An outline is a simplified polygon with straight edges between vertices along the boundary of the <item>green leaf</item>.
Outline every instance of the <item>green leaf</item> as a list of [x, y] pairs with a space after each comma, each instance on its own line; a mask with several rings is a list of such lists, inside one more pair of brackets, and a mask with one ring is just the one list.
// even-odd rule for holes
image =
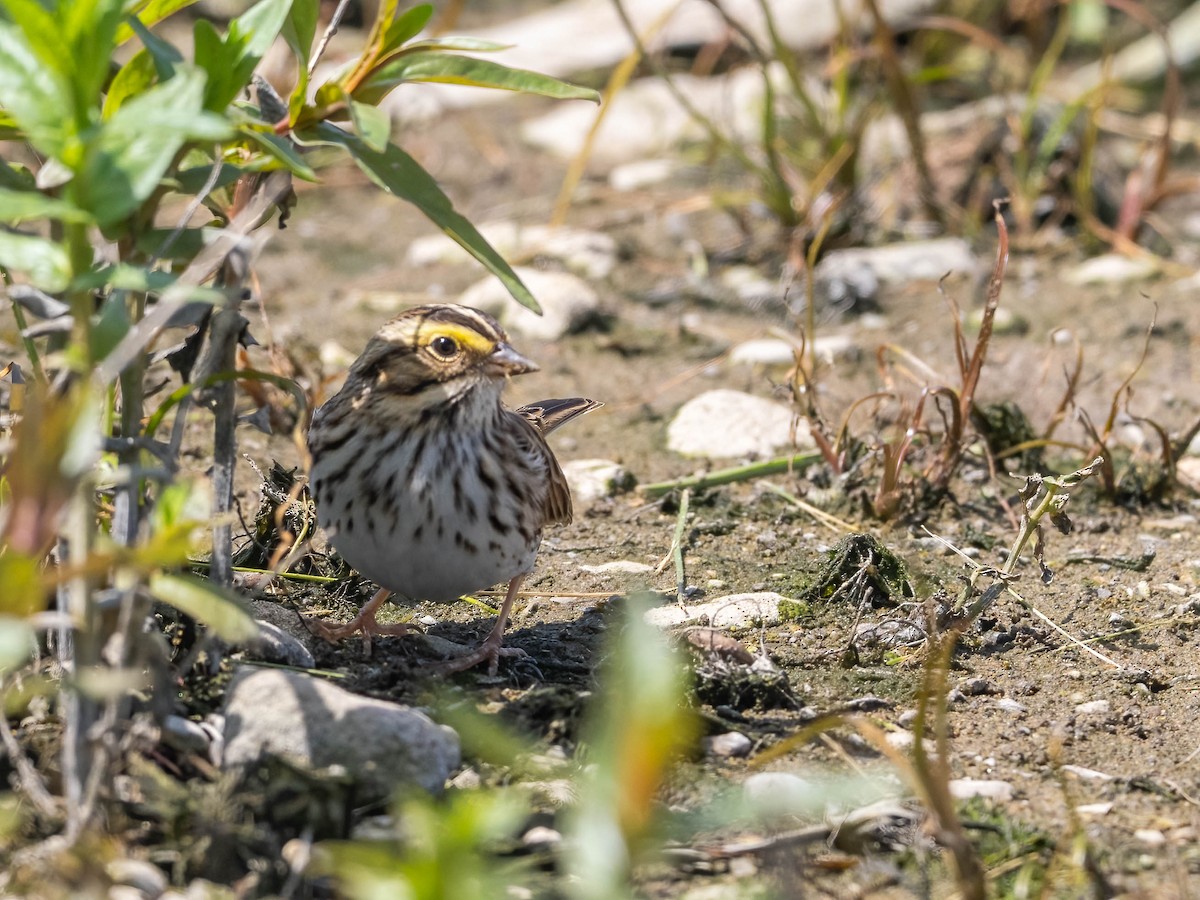
[[[6, 622], [15, 617], [24, 617], [45, 609], [46, 597], [46, 588], [41, 577], [38, 561], [10, 549], [4, 556], [0, 557], [0, 584], [4, 584], [4, 590], [0, 594], [0, 613]], [[4, 626], [0, 626], [0, 632], [4, 631]], [[4, 662], [0, 662], [1, 669]]]
[[[176, 284], [177, 274], [158, 270], [149, 270], [136, 266], [123, 263], [91, 270], [74, 279], [70, 286], [74, 290], [95, 290], [104, 288], [145, 293], [161, 293]], [[227, 302], [228, 297], [222, 289], [200, 286], [190, 286], [182, 296], [188, 300], [218, 304]]]
[[121, 67], [113, 78], [106, 94], [102, 110], [102, 117], [109, 120], [126, 100], [143, 93], [159, 79], [155, 59], [146, 49], [137, 52], [125, 65]]
[[0, 22], [0, 104], [25, 133], [32, 144], [45, 156], [60, 156], [73, 130], [74, 99], [65, 77], [56, 69], [44, 64], [15, 25]]
[[76, 2], [59, 2], [57, 9], [61, 24], [61, 33], [67, 44], [70, 78], [75, 95], [80, 101], [79, 115], [97, 106], [102, 91], [109, 77], [112, 53], [115, 47], [115, 36], [123, 15], [122, 8], [123, 0], [76, 0]]
[[45, 219], [86, 224], [92, 222], [92, 217], [85, 211], [78, 208], [63, 200], [47, 196], [35, 190], [11, 190], [0, 187], [0, 222], [15, 224], [38, 219]]
[[0, 615], [0, 674], [5, 674], [18, 668], [29, 660], [37, 646], [36, 636], [32, 627], [24, 620], [9, 615]]
[[359, 136], [370, 149], [376, 152], [383, 152], [387, 146], [390, 138], [391, 122], [389, 115], [384, 111], [373, 105], [351, 101], [350, 106], [351, 119]]
[[508, 49], [515, 45], [501, 43], [477, 38], [461, 36], [446, 36], [414, 42], [404, 49], [408, 51], [431, 50], [452, 50], [470, 52], [496, 52]]
[[165, 81], [174, 76], [176, 66], [184, 62], [184, 58], [178, 49], [171, 43], [157, 36], [138, 20], [133, 19], [130, 23], [144, 45], [145, 51], [149, 53], [154, 61], [159, 81]]
[[70, 279], [71, 265], [65, 249], [56, 243], [37, 237], [0, 231], [0, 266], [10, 270], [26, 274], [34, 285], [50, 293], [58, 292], [66, 288]]
[[431, 19], [435, 8], [430, 4], [419, 4], [393, 19], [385, 29], [379, 55], [381, 57], [389, 55], [423, 30]]
[[129, 330], [131, 323], [124, 292], [117, 292], [112, 294], [104, 301], [99, 314], [94, 320], [89, 334], [91, 359], [102, 360], [111, 352]]
[[202, 72], [191, 68], [179, 70], [174, 78], [153, 87], [122, 105], [109, 122], [105, 123], [88, 159], [81, 193], [87, 198], [85, 204], [102, 227], [113, 224], [126, 217], [154, 192], [179, 150], [190, 140], [220, 141], [231, 136], [231, 127], [222, 117], [201, 110], [206, 78]]
[[383, 152], [373, 151], [363, 140], [328, 123], [322, 123], [313, 130], [314, 138], [338, 144], [346, 148], [360, 168], [374, 183], [393, 194], [415, 205], [440, 228], [499, 278], [513, 297], [524, 306], [540, 314], [541, 310], [536, 300], [509, 265], [468, 220], [455, 210], [452, 203], [433, 178], [412, 157], [395, 145], [389, 144]]
[[[140, 0], [126, 12], [147, 28], [166, 18], [174, 13], [191, 5], [198, 0]], [[117, 44], [123, 44], [132, 38], [135, 30], [131, 23], [123, 23], [117, 28], [116, 39]]]
[[148, 589], [152, 595], [209, 627], [217, 636], [232, 643], [244, 642], [253, 639], [258, 633], [258, 627], [243, 599], [238, 595], [209, 582], [189, 576], [162, 573], [151, 576]]
[[[240, 16], [230, 22], [228, 36], [231, 42], [235, 40], [243, 46], [243, 63], [252, 57], [254, 64], [249, 67], [251, 72], [279, 35], [290, 13], [293, 0], [261, 0], [257, 4]], [[243, 85], [250, 79], [248, 74]]]
[[403, 82], [438, 82], [507, 90], [541, 95], [558, 99], [584, 99], [599, 102], [601, 96], [595, 91], [531, 71], [511, 68], [491, 61], [445, 53], [428, 51], [401, 54], [375, 68], [353, 94], [355, 100], [375, 105], [394, 88]]
[[68, 37], [48, 6], [35, 0], [5, 0], [3, 7], [6, 18], [14, 24], [42, 64], [67, 77], [71, 72], [70, 62], [63, 50]]
[[297, 60], [297, 75], [296, 84], [289, 98], [289, 123], [294, 124], [307, 98], [309, 80], [308, 67], [315, 37], [319, 14], [320, 0], [293, 0], [289, 14], [281, 31], [281, 35], [291, 49]]
[[194, 58], [197, 66], [207, 73], [208, 81], [203, 106], [210, 111], [223, 112], [247, 86], [258, 63], [279, 34], [288, 16], [292, 0], [262, 0], [245, 13], [230, 22], [227, 33], [223, 38], [211, 24], [204, 20], [196, 20], [194, 27]]
[[[298, 152], [292, 142], [275, 134], [258, 130], [250, 127], [246, 127], [240, 130], [243, 136], [254, 143], [272, 159], [301, 179], [312, 182], [317, 181], [317, 175]], [[256, 167], [252, 160], [242, 164], [247, 170], [261, 171], [280, 166]]]

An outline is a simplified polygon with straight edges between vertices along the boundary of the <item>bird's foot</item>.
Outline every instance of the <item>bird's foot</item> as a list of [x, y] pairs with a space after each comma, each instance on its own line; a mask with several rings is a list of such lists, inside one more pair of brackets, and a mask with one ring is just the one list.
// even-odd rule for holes
[[306, 623], [315, 635], [331, 643], [338, 643], [357, 633], [362, 633], [364, 652], [367, 657], [371, 655], [374, 636], [400, 636], [420, 630], [418, 626], [400, 623], [384, 624], [378, 622], [373, 611], [364, 610], [350, 622], [342, 624], [316, 619], [305, 619]]
[[468, 670], [484, 662], [488, 662], [488, 676], [496, 676], [500, 658], [528, 658], [528, 654], [523, 649], [512, 647], [504, 647], [499, 640], [493, 640], [489, 637], [475, 649], [468, 651], [464, 654], [434, 665], [429, 668], [434, 674], [451, 674]]

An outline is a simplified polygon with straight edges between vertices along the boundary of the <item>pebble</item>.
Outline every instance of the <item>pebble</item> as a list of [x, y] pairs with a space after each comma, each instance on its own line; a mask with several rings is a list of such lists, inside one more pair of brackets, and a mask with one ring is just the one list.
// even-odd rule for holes
[[248, 658], [300, 668], [313, 668], [316, 664], [312, 653], [302, 640], [275, 624], [256, 619], [259, 634], [244, 646]]
[[1149, 846], [1156, 847], [1165, 845], [1167, 841], [1166, 835], [1163, 832], [1156, 829], [1138, 829], [1133, 833], [1136, 839]]
[[832, 251], [824, 256], [814, 271], [818, 289], [827, 293], [835, 282], [862, 280], [864, 272], [870, 272], [878, 282], [889, 284], [903, 284], [915, 281], [937, 281], [948, 273], [970, 275], [978, 269], [979, 261], [967, 241], [957, 238], [939, 238], [929, 240], [907, 241], [871, 248], [851, 248]]
[[521, 839], [523, 845], [530, 848], [552, 848], [561, 844], [563, 838], [560, 832], [547, 826], [537, 825], [525, 832]]
[[[783, 449], [792, 447], [793, 410], [781, 403], [734, 390], [717, 389], [702, 394], [683, 404], [668, 427], [668, 447], [674, 452], [690, 457], [723, 458], [769, 457]], [[802, 422], [797, 426], [795, 446], [801, 449], [815, 446], [806, 424]]]
[[723, 758], [739, 758], [749, 755], [754, 743], [745, 735], [738, 732], [728, 732], [723, 734], [703, 738], [702, 742], [706, 755]]
[[[614, 238], [604, 233], [565, 227], [553, 228], [540, 225], [524, 225], [510, 221], [494, 221], [480, 226], [479, 231], [504, 258], [528, 259], [537, 256], [557, 260], [569, 271], [589, 279], [603, 279], [611, 273], [617, 261], [617, 245]], [[470, 259], [469, 254], [454, 240], [442, 233], [416, 239], [409, 246], [407, 261], [415, 266], [464, 262]]]
[[727, 595], [705, 603], [684, 605], [672, 603], [650, 609], [645, 614], [645, 621], [659, 628], [667, 628], [705, 619], [712, 627], [734, 628], [752, 627], [760, 623], [771, 624], [780, 622], [779, 603], [787, 598], [775, 592], [763, 591]]
[[628, 192], [643, 189], [666, 181], [679, 170], [679, 163], [671, 158], [656, 158], [633, 161], [616, 166], [609, 174], [609, 185], [617, 192]]
[[[745, 341], [733, 347], [728, 355], [731, 363], [741, 365], [790, 366], [794, 364], [797, 345], [783, 339], [771, 338], [762, 338]], [[818, 359], [830, 365], [838, 359], [851, 357], [857, 353], [860, 347], [851, 335], [832, 334], [817, 337], [812, 346]]]
[[1161, 268], [1153, 261], [1133, 258], [1114, 253], [1096, 256], [1065, 272], [1062, 277], [1065, 282], [1078, 285], [1119, 284], [1145, 280], [1159, 274]]
[[561, 466], [571, 491], [572, 497], [576, 503], [591, 503], [631, 489], [636, 485], [636, 478], [623, 466], [618, 462], [602, 459], [577, 459], [563, 462]]
[[490, 275], [465, 290], [457, 299], [460, 304], [477, 308], [496, 317], [512, 335], [533, 340], [554, 341], [587, 325], [596, 316], [599, 306], [599, 298], [596, 292], [586, 281], [571, 273], [517, 266], [514, 270], [537, 300], [543, 310], [540, 316], [517, 302], [498, 279]]
[[783, 772], [763, 772], [754, 774], [745, 779], [742, 788], [746, 800], [764, 817], [771, 817], [787, 815], [800, 815], [806, 812], [822, 809], [823, 803], [823, 791], [816, 784], [799, 776]]
[[1021, 715], [1027, 712], [1027, 707], [1016, 701], [1010, 698], [1000, 698], [996, 704], [998, 708], [1006, 712]]
[[1111, 704], [1109, 700], [1103, 699], [1081, 703], [1075, 706], [1075, 713], [1082, 715], [1105, 715], [1111, 712]]
[[891, 649], [923, 644], [927, 633], [914, 623], [899, 619], [889, 619], [878, 622], [868, 622], [860, 623], [854, 628], [854, 642]]
[[1097, 802], [1099, 803], [1085, 804], [1076, 807], [1075, 810], [1078, 814], [1085, 816], [1103, 816], [1108, 814], [1115, 805], [1111, 802]]
[[123, 886], [138, 892], [145, 897], [159, 897], [168, 887], [167, 877], [159, 867], [147, 861], [136, 859], [125, 858], [112, 860], [105, 865], [105, 871], [110, 880], [116, 885]]
[[1115, 776], [1096, 770], [1071, 764], [1066, 764], [1061, 767], [1061, 771], [1065, 773], [1071, 774], [1083, 780], [1096, 781], [1109, 781], [1114, 780]]
[[983, 678], [972, 678], [964, 681], [958, 686], [960, 691], [965, 695], [970, 696], [979, 696], [995, 694], [999, 692], [995, 685]]
[[371, 795], [380, 799], [391, 797], [399, 785], [414, 785], [434, 794], [441, 791], [450, 772], [458, 766], [460, 758], [459, 740], [452, 729], [437, 724], [420, 712], [395, 703], [359, 696], [320, 678], [298, 672], [242, 667], [236, 672], [226, 691], [224, 769], [241, 769], [252, 765], [265, 756], [278, 756], [305, 770], [340, 766]]
[[899, 725], [906, 728], [910, 727], [915, 722], [918, 717], [918, 711], [914, 709], [909, 709], [901, 712], [897, 720]]
[[482, 784], [482, 779], [478, 771], [472, 767], [468, 767], [453, 777], [449, 782], [449, 786], [461, 790], [471, 790], [479, 788]]
[[215, 764], [219, 762], [223, 752], [223, 724], [218, 716], [211, 715], [203, 722], [198, 722], [176, 715], [169, 715], [164, 718], [162, 725], [162, 738], [165, 743], [178, 750], [200, 754]]
[[963, 800], [975, 797], [980, 797], [998, 802], [1012, 801], [1014, 790], [1010, 783], [999, 780], [985, 780], [964, 778], [962, 779], [952, 779], [949, 783], [951, 794], [957, 799]]

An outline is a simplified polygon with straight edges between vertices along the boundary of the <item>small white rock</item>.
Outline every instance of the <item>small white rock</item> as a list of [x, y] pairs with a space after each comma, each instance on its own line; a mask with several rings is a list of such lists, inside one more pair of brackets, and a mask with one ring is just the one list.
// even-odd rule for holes
[[1106, 815], [1110, 812], [1114, 804], [1111, 802], [1097, 802], [1099, 803], [1084, 804], [1076, 807], [1075, 811], [1082, 816], [1089, 816], [1098, 817]]
[[1066, 764], [1061, 767], [1061, 771], [1075, 776], [1083, 780], [1096, 781], [1109, 781], [1114, 780], [1115, 776], [1096, 770], [1071, 764]]
[[769, 624], [779, 622], [779, 605], [785, 598], [776, 592], [757, 592], [728, 595], [702, 604], [668, 604], [648, 610], [645, 615], [645, 621], [660, 628], [667, 628], [706, 618], [712, 627], [750, 627], [759, 622]]
[[591, 574], [642, 574], [654, 571], [653, 567], [649, 564], [628, 560], [618, 560], [595, 565], [581, 565], [579, 570]]
[[549, 271], [526, 267], [513, 267], [515, 271], [540, 304], [543, 312], [540, 316], [518, 303], [496, 277], [489, 276], [470, 287], [459, 296], [458, 302], [494, 315], [508, 331], [515, 335], [535, 340], [554, 341], [580, 328], [593, 317], [599, 306], [599, 299], [594, 289], [580, 277], [567, 272]]
[[1156, 847], [1165, 845], [1167, 841], [1166, 835], [1161, 831], [1154, 829], [1137, 829], [1134, 833], [1134, 837], [1145, 844], [1152, 847]]
[[531, 848], [548, 848], [558, 846], [562, 841], [562, 835], [554, 829], [539, 825], [529, 829], [521, 838], [522, 844]]
[[737, 732], [729, 732], [704, 738], [702, 743], [706, 754], [710, 756], [729, 758], [743, 757], [749, 754], [753, 746], [753, 742], [747, 736]]
[[[568, 270], [588, 278], [599, 279], [607, 277], [615, 266], [617, 255], [616, 241], [609, 235], [599, 232], [563, 227], [555, 228], [539, 225], [525, 225], [510, 221], [493, 221], [480, 227], [480, 232], [503, 257], [510, 258], [548, 257], [560, 261]], [[458, 243], [444, 234], [437, 234], [416, 239], [410, 244], [407, 256], [409, 264], [417, 266], [468, 261], [470, 257]]]
[[752, 775], [743, 782], [743, 794], [762, 816], [798, 815], [822, 808], [826, 793], [817, 785], [799, 776], [782, 772], [765, 772]]
[[562, 469], [570, 488], [573, 499], [579, 503], [590, 503], [616, 494], [633, 486], [635, 479], [625, 467], [614, 461], [602, 459], [577, 459], [567, 461], [562, 464]]
[[[783, 404], [738, 391], [719, 389], [700, 394], [682, 406], [668, 427], [668, 445], [671, 450], [685, 456], [717, 458], [769, 457], [779, 450], [793, 446], [792, 437], [793, 411]], [[800, 421], [797, 426], [794, 447], [809, 448], [814, 446], [806, 423]]]
[[1013, 799], [1013, 787], [1010, 783], [999, 780], [965, 779], [952, 779], [949, 783], [951, 794], [957, 799], [968, 799], [974, 797], [981, 797], [998, 802], [1006, 802]]
[[678, 169], [679, 165], [675, 160], [667, 158], [637, 160], [619, 165], [609, 173], [609, 184], [615, 191], [626, 192], [642, 189], [668, 180]]
[[1083, 702], [1075, 706], [1075, 713], [1082, 715], [1103, 715], [1108, 714], [1111, 710], [1111, 702], [1105, 699]]
[[1105, 254], [1088, 260], [1063, 274], [1063, 279], [1070, 283], [1080, 285], [1103, 284], [1117, 284], [1145, 280], [1158, 274], [1160, 269], [1153, 261], [1137, 259], [1117, 254]]
[[1010, 698], [1001, 698], [996, 702], [997, 707], [1006, 712], [1019, 715], [1027, 712], [1027, 708], [1018, 702]]
[[816, 268], [815, 275], [819, 283], [826, 282], [865, 270], [871, 271], [880, 282], [901, 284], [921, 280], [936, 281], [948, 273], [972, 274], [978, 266], [978, 259], [966, 241], [956, 238], [940, 238], [930, 240], [902, 242], [873, 248], [856, 248], [832, 251], [824, 256]]

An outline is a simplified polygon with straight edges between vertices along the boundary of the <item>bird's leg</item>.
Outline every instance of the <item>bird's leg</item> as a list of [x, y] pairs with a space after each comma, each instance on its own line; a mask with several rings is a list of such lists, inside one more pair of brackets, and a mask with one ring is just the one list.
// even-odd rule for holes
[[477, 648], [465, 654], [433, 667], [434, 671], [443, 674], [453, 673], [467, 670], [485, 661], [489, 663], [488, 674], [494, 676], [498, 668], [498, 661], [501, 656], [514, 657], [528, 656], [524, 651], [517, 648], [506, 648], [502, 646], [504, 633], [510, 612], [521, 585], [526, 577], [522, 574], [517, 576], [510, 581], [498, 618], [490, 633]]
[[314, 632], [320, 637], [332, 643], [336, 643], [357, 632], [362, 632], [365, 652], [370, 655], [373, 635], [402, 635], [415, 630], [415, 626], [404, 624], [379, 624], [376, 618], [378, 610], [393, 593], [389, 590], [380, 588], [362, 608], [359, 614], [351, 621], [342, 625], [336, 625], [319, 620], [308, 620]]

